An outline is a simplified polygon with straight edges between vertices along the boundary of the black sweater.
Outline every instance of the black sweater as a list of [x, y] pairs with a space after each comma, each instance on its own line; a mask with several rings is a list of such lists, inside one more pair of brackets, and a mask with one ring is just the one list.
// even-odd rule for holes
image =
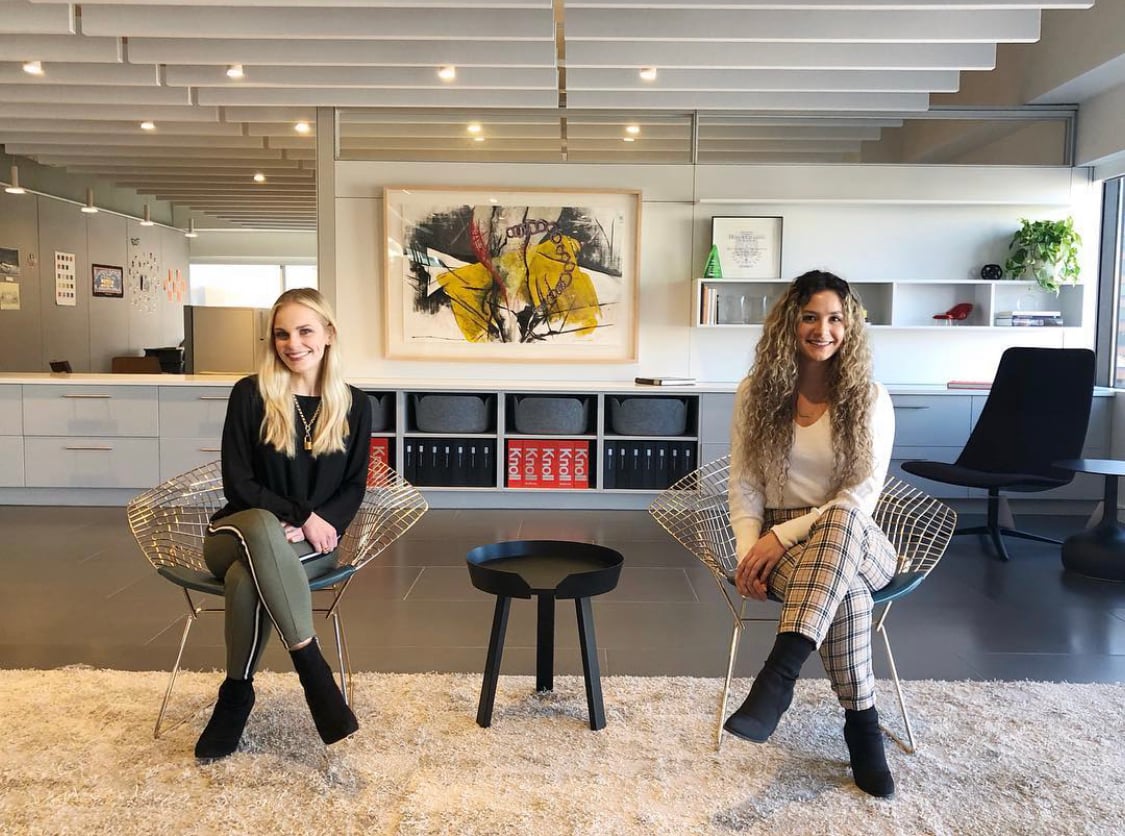
[[[239, 380], [231, 390], [222, 437], [222, 477], [227, 504], [212, 516], [213, 521], [249, 508], [260, 508], [271, 512], [283, 521], [296, 526], [302, 526], [314, 512], [331, 524], [341, 536], [357, 512], [365, 493], [371, 423], [371, 407], [366, 394], [351, 386], [352, 403], [348, 413], [350, 435], [345, 440], [345, 451], [314, 458], [302, 444], [304, 433], [297, 417], [297, 454], [291, 459], [260, 440], [265, 407], [258, 388], [257, 375], [252, 375]], [[298, 396], [305, 415], [312, 416], [320, 402], [320, 397]]]

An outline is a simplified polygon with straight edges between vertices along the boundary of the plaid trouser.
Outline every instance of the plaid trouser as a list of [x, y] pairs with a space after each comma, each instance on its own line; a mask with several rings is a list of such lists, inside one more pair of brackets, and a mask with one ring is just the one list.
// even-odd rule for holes
[[[815, 642], [837, 698], [845, 709], [863, 710], [875, 704], [874, 676], [871, 661], [872, 592], [888, 584], [896, 570], [897, 555], [885, 535], [866, 513], [853, 508], [832, 506], [815, 521], [806, 540], [788, 548], [768, 578], [769, 594], [783, 603], [778, 632], [797, 632]], [[806, 509], [767, 509], [764, 528], [806, 513]]]

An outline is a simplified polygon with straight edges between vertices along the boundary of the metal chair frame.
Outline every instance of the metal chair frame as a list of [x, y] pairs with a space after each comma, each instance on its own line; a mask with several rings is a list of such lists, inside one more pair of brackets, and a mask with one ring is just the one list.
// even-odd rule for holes
[[[732, 582], [738, 562], [734, 535], [730, 522], [728, 498], [730, 455], [701, 466], [658, 495], [648, 509], [655, 521], [710, 569], [732, 614], [733, 622], [728, 664], [720, 702], [716, 735], [716, 749], [721, 749], [724, 722], [736, 658], [743, 629], [749, 623], [775, 620], [746, 614], [751, 599], [742, 598]], [[894, 477], [887, 477], [873, 516], [900, 556], [897, 572], [887, 587], [872, 594], [878, 610], [874, 618], [874, 629], [882, 636], [905, 729], [906, 741], [887, 728], [883, 729], [909, 754], [917, 748], [888, 634], [886, 622], [894, 601], [914, 590], [935, 567], [945, 551], [956, 527], [956, 513], [948, 506]]]
[[[203, 613], [224, 613], [224, 607], [209, 607], [193, 598], [192, 591], [206, 595], [223, 595], [222, 582], [212, 576], [203, 559], [203, 543], [212, 514], [225, 504], [220, 461], [215, 461], [181, 474], [135, 497], [126, 507], [130, 528], [143, 553], [160, 575], [181, 587], [187, 606], [182, 635], [154, 729], [154, 738], [159, 738], [164, 730], [164, 721], [191, 628]], [[370, 461], [365, 495], [358, 512], [339, 543], [337, 568], [309, 581], [312, 592], [332, 595], [327, 606], [314, 607], [312, 611], [332, 621], [341, 688], [346, 702], [350, 703], [352, 669], [339, 605], [355, 573], [408, 531], [429, 508], [421, 493], [379, 460]], [[189, 718], [184, 717], [169, 728], [176, 728]]]

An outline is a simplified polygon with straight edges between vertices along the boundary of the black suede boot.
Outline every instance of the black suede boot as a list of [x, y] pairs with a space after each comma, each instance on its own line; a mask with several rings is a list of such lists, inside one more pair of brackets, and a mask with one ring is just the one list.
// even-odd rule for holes
[[194, 752], [197, 759], [207, 762], [227, 757], [236, 751], [249, 715], [254, 704], [255, 698], [252, 680], [236, 680], [228, 677], [220, 687], [217, 700], [211, 718], [197, 742]]
[[846, 710], [844, 735], [849, 751], [854, 781], [859, 788], [870, 795], [882, 798], [892, 798], [895, 790], [893, 778], [886, 761], [883, 737], [876, 708], [872, 707], [863, 711]]
[[317, 639], [313, 638], [305, 647], [290, 651], [294, 666], [299, 676], [317, 730], [325, 744], [332, 744], [358, 731], [358, 722], [345, 701], [329, 666], [322, 656]]
[[737, 737], [754, 742], [765, 742], [775, 730], [782, 715], [790, 705], [796, 680], [804, 662], [815, 647], [813, 641], [802, 635], [794, 632], [778, 633], [773, 648], [762, 669], [754, 679], [749, 693], [744, 702], [724, 723], [724, 729]]

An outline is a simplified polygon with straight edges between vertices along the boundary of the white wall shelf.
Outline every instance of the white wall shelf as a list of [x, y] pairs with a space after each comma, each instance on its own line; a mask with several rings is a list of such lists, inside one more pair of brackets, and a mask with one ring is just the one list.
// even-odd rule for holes
[[[998, 314], [1015, 311], [1059, 311], [1064, 327], [1081, 327], [1084, 286], [1064, 286], [1058, 295], [1041, 289], [1035, 281], [931, 280], [858, 281], [849, 282], [861, 298], [868, 313], [868, 325], [882, 329], [933, 328], [953, 330], [966, 328], [1011, 331], [1011, 325], [995, 325]], [[693, 290], [693, 325], [702, 328], [725, 328], [760, 325], [770, 307], [790, 284], [784, 280], [707, 279], [695, 279]], [[932, 318], [962, 302], [972, 303], [973, 309], [966, 320], [951, 324]]]

